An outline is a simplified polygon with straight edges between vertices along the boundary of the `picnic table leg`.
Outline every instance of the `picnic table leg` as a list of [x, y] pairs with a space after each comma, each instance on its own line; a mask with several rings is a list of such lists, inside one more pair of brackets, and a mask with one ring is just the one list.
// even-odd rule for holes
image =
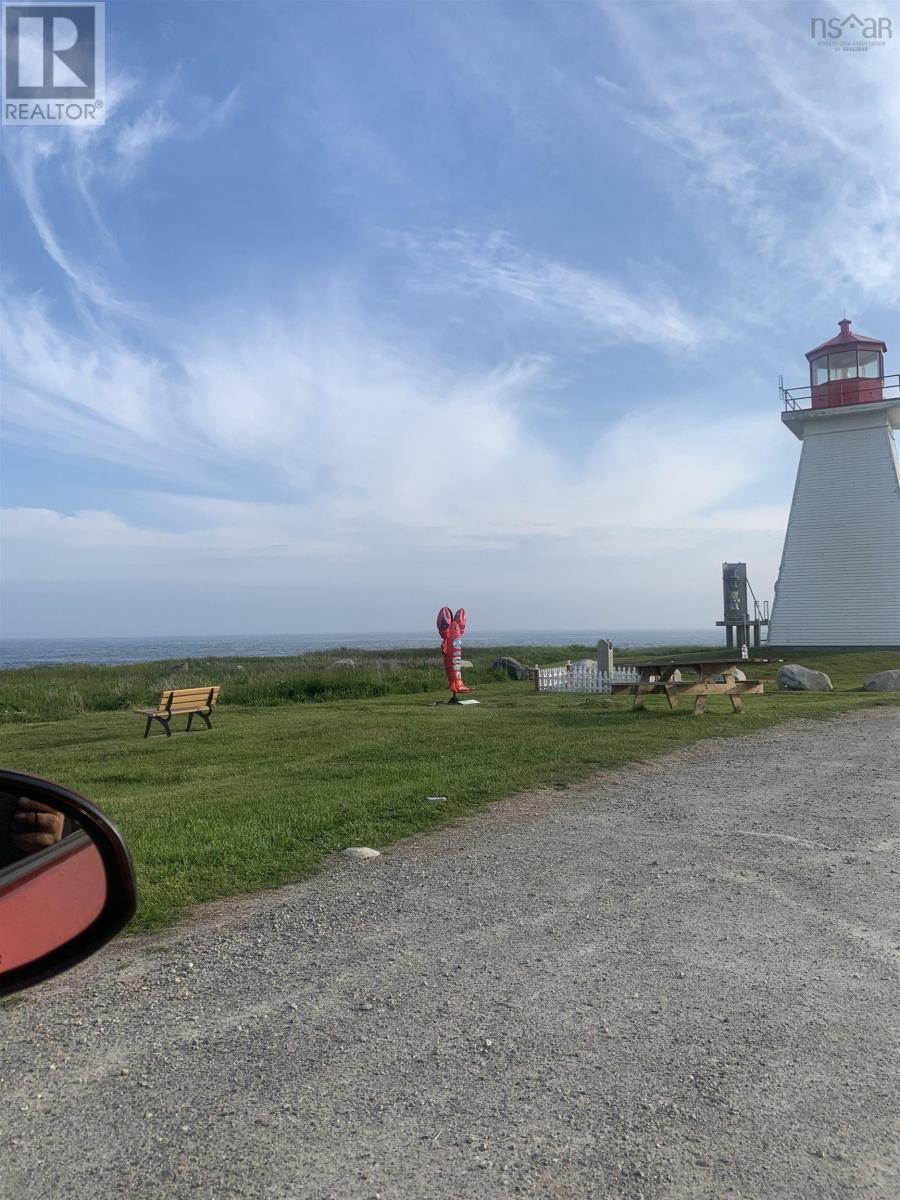
[[698, 694], [695, 698], [693, 711], [693, 715], [701, 715], [705, 712], [706, 695]]
[[744, 713], [744, 708], [742, 698], [737, 694], [732, 693], [730, 697], [733, 709], [735, 713]]
[[647, 693], [642, 691], [643, 685], [651, 685], [650, 672], [642, 670], [639, 681], [635, 686], [633, 710], [641, 709], [645, 710], [645, 701]]
[[678, 709], [678, 700], [674, 685], [667, 685], [665, 689], [665, 693], [667, 697], [669, 705], [671, 709]]

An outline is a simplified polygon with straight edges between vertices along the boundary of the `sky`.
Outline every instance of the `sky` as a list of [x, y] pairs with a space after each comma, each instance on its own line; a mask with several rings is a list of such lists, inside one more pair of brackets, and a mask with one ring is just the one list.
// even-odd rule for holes
[[900, 9], [883, 3], [858, 15], [893, 14], [894, 37], [859, 53], [836, 50], [809, 36], [812, 16], [847, 16], [845, 4], [753, 2], [471, 3], [111, 2], [106, 5], [107, 122], [100, 128], [4, 127], [2, 139], [2, 628], [5, 637], [425, 631], [441, 604], [468, 609], [470, 629], [702, 628], [721, 616], [721, 562], [745, 560], [756, 596], [771, 599], [801, 444], [780, 424], [779, 373], [788, 386], [807, 383], [806, 351], [834, 334], [845, 311], [859, 331], [888, 341], [887, 372], [897, 371], [900, 90]]

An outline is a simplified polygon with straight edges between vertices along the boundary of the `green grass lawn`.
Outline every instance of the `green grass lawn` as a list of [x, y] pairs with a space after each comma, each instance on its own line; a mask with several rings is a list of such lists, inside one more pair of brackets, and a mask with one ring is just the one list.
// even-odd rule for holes
[[[693, 717], [689, 702], [673, 713], [662, 696], [649, 699], [646, 712], [631, 712], [629, 697], [536, 695], [527, 683], [494, 680], [486, 660], [471, 673], [481, 705], [458, 708], [445, 706], [446, 690], [437, 685], [433, 660], [422, 665], [410, 689], [367, 698], [223, 705], [214, 718], [215, 731], [143, 740], [143, 719], [126, 711], [89, 711], [57, 720], [14, 720], [0, 728], [0, 760], [6, 766], [47, 776], [85, 793], [108, 812], [129, 841], [138, 871], [140, 909], [132, 928], [160, 927], [198, 902], [276, 885], [302, 877], [333, 852], [353, 843], [383, 847], [401, 837], [439, 825], [483, 803], [535, 786], [563, 786], [593, 771], [643, 759], [704, 738], [748, 733], [794, 717], [820, 718], [856, 708], [894, 705], [900, 714], [900, 695], [862, 693], [862, 680], [872, 671], [900, 666], [900, 652], [850, 653], [800, 657], [806, 664], [828, 671], [837, 689], [832, 693], [777, 693], [747, 697], [744, 716], [733, 715], [728, 698], [710, 698], [705, 716]], [[590, 652], [585, 648], [532, 648], [518, 657], [547, 663]], [[0, 687], [34, 687], [21, 672], [1, 672]], [[773, 681], [777, 664], [751, 669], [752, 674]], [[424, 804], [425, 795], [447, 795], [446, 806]], [[207, 667], [202, 682], [225, 682]], [[124, 674], [136, 668], [80, 668]], [[158, 694], [135, 697], [142, 703], [155, 702]], [[41, 668], [47, 682], [55, 669]]]

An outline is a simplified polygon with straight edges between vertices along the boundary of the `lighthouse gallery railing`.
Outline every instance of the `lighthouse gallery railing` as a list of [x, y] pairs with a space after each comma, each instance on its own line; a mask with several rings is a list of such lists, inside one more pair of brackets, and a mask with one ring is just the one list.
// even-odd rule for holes
[[[781, 377], [779, 377], [779, 392], [784, 411], [800, 411], [812, 408], [812, 386], [789, 388], [784, 387]], [[883, 377], [882, 384], [882, 396], [884, 400], [900, 400], [900, 373]], [[831, 407], [839, 407], [840, 403], [836, 402]], [[877, 379], [866, 382], [877, 382]]]

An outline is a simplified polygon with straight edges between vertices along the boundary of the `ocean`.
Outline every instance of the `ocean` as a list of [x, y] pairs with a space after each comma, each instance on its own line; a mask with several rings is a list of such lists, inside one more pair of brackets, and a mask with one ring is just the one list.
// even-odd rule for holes
[[[187, 658], [294, 656], [308, 651], [347, 649], [378, 650], [416, 648], [439, 649], [437, 632], [406, 633], [356, 633], [301, 635], [185, 636], [142, 638], [11, 638], [0, 640], [0, 668], [23, 668], [44, 664], [88, 663], [113, 664]], [[713, 646], [724, 644], [723, 630], [713, 627], [700, 630], [669, 629], [645, 630], [521, 630], [485, 631], [463, 637], [464, 651], [466, 647], [531, 645], [595, 645], [600, 635], [610, 639], [616, 647], [627, 649], [654, 646], [694, 645]]]

